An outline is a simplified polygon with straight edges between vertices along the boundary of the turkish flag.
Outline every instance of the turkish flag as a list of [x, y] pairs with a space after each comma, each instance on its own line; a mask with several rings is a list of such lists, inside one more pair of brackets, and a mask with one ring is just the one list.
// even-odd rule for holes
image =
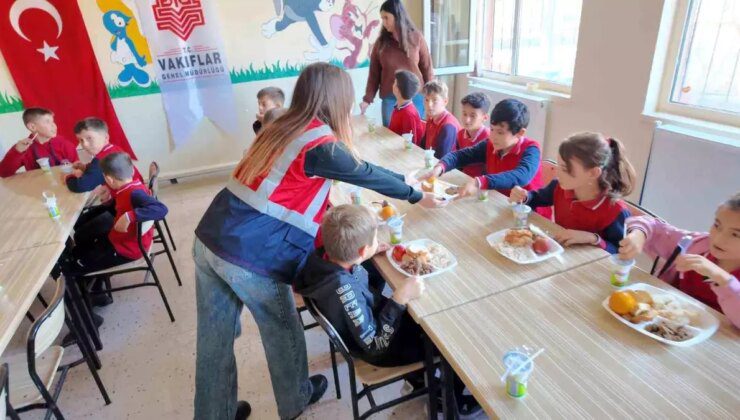
[[77, 1], [73, 0], [0, 0], [0, 48], [25, 106], [47, 108], [54, 112], [60, 134], [74, 140], [73, 127], [76, 122], [84, 118], [93, 116], [103, 119], [108, 124], [111, 142], [135, 157], [121, 126], [101, 74]]

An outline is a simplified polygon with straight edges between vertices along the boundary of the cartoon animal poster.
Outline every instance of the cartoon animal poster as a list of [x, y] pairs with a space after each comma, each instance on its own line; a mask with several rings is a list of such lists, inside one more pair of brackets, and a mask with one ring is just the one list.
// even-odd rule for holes
[[[327, 61], [349, 69], [369, 66], [369, 52], [380, 30], [379, 10], [380, 0], [169, 0], [179, 5], [209, 1], [214, 3], [222, 28], [222, 34], [229, 59], [231, 81], [235, 84], [278, 78], [296, 76], [305, 65], [315, 61]], [[136, 10], [132, 0], [98, 0], [78, 2], [102, 73], [112, 98], [157, 94], [160, 90], [153, 76], [152, 59], [147, 40], [142, 35]], [[4, 62], [0, 61], [0, 114], [22, 110], [22, 104]]]

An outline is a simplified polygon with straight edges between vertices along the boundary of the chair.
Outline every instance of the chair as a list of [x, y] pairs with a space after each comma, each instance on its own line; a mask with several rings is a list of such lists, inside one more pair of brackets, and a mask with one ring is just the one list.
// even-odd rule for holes
[[557, 166], [557, 162], [551, 159], [545, 159], [541, 161], [542, 177], [542, 181], [545, 186], [549, 185], [552, 180], [556, 178]]
[[[61, 278], [57, 280], [56, 292], [49, 305], [32, 326], [27, 336], [27, 351], [4, 360], [8, 363], [10, 374], [13, 378], [9, 394], [10, 405], [19, 413], [42, 408], [47, 409], [46, 419], [52, 414], [58, 419], [64, 418], [57, 404], [57, 400], [60, 394], [69, 369], [81, 362], [77, 361], [64, 365], [60, 365], [64, 352], [64, 347], [53, 344], [65, 323], [69, 326], [70, 330], [79, 341], [78, 331], [74, 326], [65, 310], [64, 300], [65, 292], [65, 279]], [[110, 405], [110, 400], [96, 370], [86, 352], [81, 348], [86, 362], [106, 403]], [[50, 389], [58, 373], [55, 388]]]
[[[656, 219], [664, 220], [661, 218], [651, 211], [637, 204], [627, 200], [624, 200], [632, 216], [648, 216], [652, 217]], [[656, 257], [653, 262], [650, 272], [651, 275], [655, 275], [659, 263], [660, 257]]]
[[315, 321], [312, 323], [307, 324], [304, 320], [302, 313], [309, 311], [305, 304], [303, 297], [298, 293], [293, 293], [296, 308], [304, 331], [314, 328], [319, 326], [318, 322]]
[[20, 420], [17, 414], [14, 410], [9, 401], [8, 390], [8, 369], [7, 364], [2, 364], [0, 367], [0, 420], [5, 420], [7, 416], [12, 420]]
[[[158, 198], [159, 179], [159, 175], [160, 169], [156, 161], [151, 161], [149, 169], [149, 181], [148, 186], [152, 194], [156, 198]], [[162, 221], [164, 225], [171, 245], [173, 250], [176, 251], [176, 245], [165, 217]], [[158, 242], [164, 243], [164, 237], [157, 236], [155, 239]], [[179, 285], [182, 286], [181, 282]], [[179, 283], [179, 276], [178, 281]]]
[[[311, 298], [304, 298], [307, 308], [328, 336], [330, 341], [332, 362], [334, 372], [335, 382], [338, 382], [338, 372], [335, 361], [335, 353], [337, 349], [347, 363], [352, 401], [353, 417], [356, 420], [366, 419], [373, 414], [428, 393], [428, 387], [418, 389], [408, 394], [379, 405], [375, 402], [372, 391], [407, 378], [425, 369], [424, 363], [420, 362], [398, 367], [378, 367], [352, 357], [342, 339], [331, 324], [319, 310]], [[371, 409], [359, 414], [359, 400], [366, 396]], [[360, 392], [357, 391], [356, 378], [359, 378], [363, 388]]]
[[[82, 287], [82, 292], [86, 302], [89, 306], [89, 295], [108, 294], [120, 291], [142, 287], [153, 286], [158, 289], [169, 316], [172, 323], [175, 319], [153, 264], [154, 257], [159, 254], [152, 252], [151, 247], [146, 250], [143, 244], [142, 236], [147, 233], [153, 228], [163, 237], [163, 233], [157, 221], [148, 221], [146, 222], [137, 222], [137, 238], [139, 248], [142, 254], [142, 258], [131, 262], [114, 267], [98, 271], [85, 274], [80, 278], [89, 279], [94, 279], [100, 277], [109, 279], [112, 276], [139, 271], [146, 271], [147, 273], [141, 283], [117, 287], [108, 287], [107, 290], [99, 291], [91, 291], [86, 287]], [[170, 258], [173, 270], [177, 277], [177, 272], [173, 260]], [[148, 281], [149, 274], [151, 274], [153, 281]], [[163, 243], [166, 251], [167, 245]], [[152, 247], [154, 243], [152, 240]]]

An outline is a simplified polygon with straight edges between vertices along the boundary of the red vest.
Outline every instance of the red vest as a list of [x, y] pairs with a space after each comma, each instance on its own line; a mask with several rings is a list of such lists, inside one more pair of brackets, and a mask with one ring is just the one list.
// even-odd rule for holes
[[[723, 312], [718, 302], [717, 295], [711, 288], [710, 283], [705, 283], [704, 280], [706, 277], [694, 271], [685, 272], [682, 279], [679, 277], [678, 283], [678, 288], [682, 291], [720, 312]], [[706, 258], [716, 264], [718, 260], [712, 255], [707, 253]], [[740, 278], [740, 268], [731, 273], [735, 278]]]
[[[142, 254], [138, 245], [137, 234], [137, 225], [133, 217], [126, 232], [119, 232], [113, 229], [109, 233], [108, 237], [116, 250], [119, 254], [127, 258], [134, 260], [141, 258]], [[130, 197], [133, 191], [142, 190], [150, 195], [148, 188], [141, 181], [135, 180], [130, 183], [117, 190], [111, 191], [112, 197], [115, 201], [116, 214], [115, 218], [116, 222], [120, 217], [125, 217], [124, 215], [129, 212], [133, 213], [133, 208]], [[145, 249], [150, 249], [153, 237], [154, 228], [142, 235], [142, 242]]]
[[[424, 149], [436, 149], [437, 145], [436, 143], [438, 134], [445, 125], [450, 124], [454, 126], [456, 132], [460, 130], [461, 127], [457, 119], [449, 112], [445, 110], [443, 115], [435, 118], [430, 118], [427, 120], [425, 138], [426, 136], [426, 144], [422, 145]], [[454, 146], [450, 151], [456, 150]]]
[[[105, 146], [101, 150], [95, 157], [100, 161], [104, 158], [110, 154], [120, 152], [126, 153], [121, 148], [113, 144], [110, 143]], [[133, 181], [140, 181], [143, 185], [145, 182], [142, 176], [135, 165], [134, 168], [134, 172]]]
[[[459, 130], [457, 136], [457, 146], [458, 150], [470, 147], [488, 139], [491, 130], [487, 126], [482, 126], [475, 135], [474, 137], [470, 137], [466, 129]], [[477, 177], [483, 175], [484, 171], [484, 164], [480, 163], [481, 164], [473, 164], [466, 166], [462, 169], [463, 172], [472, 177]]]
[[392, 131], [399, 135], [402, 135], [411, 132], [413, 135], [413, 141], [415, 145], [420, 145], [425, 130], [425, 126], [419, 115], [418, 111], [412, 102], [410, 102], [399, 108], [397, 107], [393, 110], [388, 128]]
[[316, 238], [320, 224], [327, 207], [331, 181], [323, 178], [307, 176], [304, 171], [305, 156], [306, 152], [320, 145], [337, 141], [330, 127], [314, 119], [307, 127], [303, 134], [291, 142], [277, 159], [268, 173], [255, 179], [251, 185], [246, 185], [232, 177], [226, 187], [237, 197], [258, 211], [292, 225]]
[[555, 213], [555, 222], [566, 229], [571, 229], [597, 233], [601, 232], [611, 224], [626, 207], [622, 200], [612, 200], [606, 196], [602, 196], [596, 199], [587, 201], [577, 201], [573, 191], [562, 189], [558, 183], [555, 189], [553, 196], [554, 209]]

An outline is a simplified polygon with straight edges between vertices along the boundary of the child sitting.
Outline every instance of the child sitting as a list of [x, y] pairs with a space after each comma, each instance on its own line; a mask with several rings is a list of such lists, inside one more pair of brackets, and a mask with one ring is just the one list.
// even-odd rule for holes
[[[417, 298], [424, 292], [424, 282], [414, 277], [405, 279], [394, 292], [390, 299], [382, 295], [384, 281], [370, 263], [362, 264], [375, 255], [388, 249], [388, 244], [379, 245], [377, 236], [378, 226], [376, 215], [364, 206], [342, 205], [330, 209], [325, 215], [321, 227], [324, 245], [311, 255], [295, 284], [296, 291], [302, 295], [313, 300], [317, 307], [336, 330], [353, 356], [374, 365], [387, 367], [400, 366], [424, 360], [424, 334], [421, 328], [406, 311], [406, 306], [410, 300]], [[466, 414], [482, 410], [473, 397], [462, 395], [463, 385], [457, 378], [455, 386], [460, 410]], [[410, 381], [414, 387], [423, 386], [423, 377], [419, 376]]]
[[424, 85], [423, 91], [425, 98], [425, 103], [426, 113], [428, 117], [426, 125], [426, 129], [422, 143], [423, 149], [432, 149], [435, 151], [434, 156], [438, 159], [440, 159], [450, 152], [456, 150], [457, 138], [457, 134], [461, 127], [458, 121], [451, 113], [446, 110], [446, 106], [448, 102], [448, 88], [446, 84], [439, 80], [432, 80]]
[[[75, 125], [74, 130], [75, 134], [83, 149], [89, 153], [93, 158], [91, 162], [87, 164], [83, 164], [79, 162], [74, 163], [74, 173], [64, 176], [64, 182], [71, 192], [84, 192], [91, 191], [97, 187], [105, 184], [104, 176], [99, 164], [103, 158], [112, 153], [123, 152], [118, 146], [109, 143], [109, 137], [107, 124], [102, 120], [94, 117], [90, 117], [80, 121]], [[137, 169], [134, 166], [134, 179], [143, 183], [143, 178]]]
[[[484, 141], [489, 138], [490, 131], [486, 123], [488, 119], [491, 104], [489, 98], [483, 92], [474, 92], [463, 97], [461, 101], [462, 109], [462, 117], [460, 121], [462, 125], [462, 129], [458, 131], [457, 138], [457, 149], [459, 150], [471, 147]], [[484, 161], [467, 165], [462, 168], [463, 172], [472, 177], [477, 177], [483, 175], [485, 170]]]
[[28, 137], [20, 140], [8, 151], [0, 164], [0, 177], [8, 177], [14, 175], [21, 166], [28, 171], [40, 168], [37, 159], [48, 158], [50, 166], [59, 166], [65, 161], [72, 163], [78, 160], [77, 151], [73, 143], [61, 136], [57, 136], [57, 126], [54, 120], [54, 114], [49, 110], [41, 108], [28, 108], [23, 113], [22, 119], [25, 126], [31, 132]]
[[413, 143], [420, 146], [424, 132], [425, 126], [412, 100], [418, 94], [420, 83], [418, 77], [412, 72], [405, 70], [398, 70], [395, 74], [395, 80], [393, 86], [393, 93], [396, 98], [396, 104], [391, 115], [389, 129], [399, 135], [410, 133], [413, 135]]
[[277, 119], [283, 115], [287, 112], [287, 108], [281, 107], [279, 108], [273, 108], [266, 111], [263, 117], [262, 124], [263, 127], [267, 125]]
[[[740, 237], [740, 193], [737, 193], [720, 206], [715, 213], [715, 220], [708, 233], [685, 231], [648, 216], [632, 217], [627, 220], [627, 237], [620, 242], [619, 254], [622, 259], [633, 259], [643, 251], [652, 257], [659, 257], [665, 262], [659, 272], [659, 277], [691, 296], [724, 313], [736, 327], [740, 327]], [[684, 255], [681, 255], [678, 243], [685, 235], [692, 238]]]
[[285, 98], [284, 92], [279, 87], [267, 87], [258, 91], [257, 95], [259, 112], [256, 115], [256, 120], [253, 124], [253, 129], [255, 134], [259, 133], [264, 123], [264, 116], [267, 111], [274, 108], [280, 108], [284, 106]]
[[555, 222], [566, 229], [554, 238], [564, 245], [588, 244], [598, 246], [613, 254], [617, 252], [619, 243], [623, 238], [624, 224], [630, 213], [625, 204], [619, 197], [630, 193], [634, 184], [635, 171], [624, 155], [622, 143], [612, 138], [606, 139], [602, 134], [586, 132], [572, 135], [560, 145], [557, 178], [544, 188], [536, 191], [527, 191], [520, 187], [514, 187], [511, 192], [510, 201], [519, 203], [523, 202], [533, 208], [554, 206]]

